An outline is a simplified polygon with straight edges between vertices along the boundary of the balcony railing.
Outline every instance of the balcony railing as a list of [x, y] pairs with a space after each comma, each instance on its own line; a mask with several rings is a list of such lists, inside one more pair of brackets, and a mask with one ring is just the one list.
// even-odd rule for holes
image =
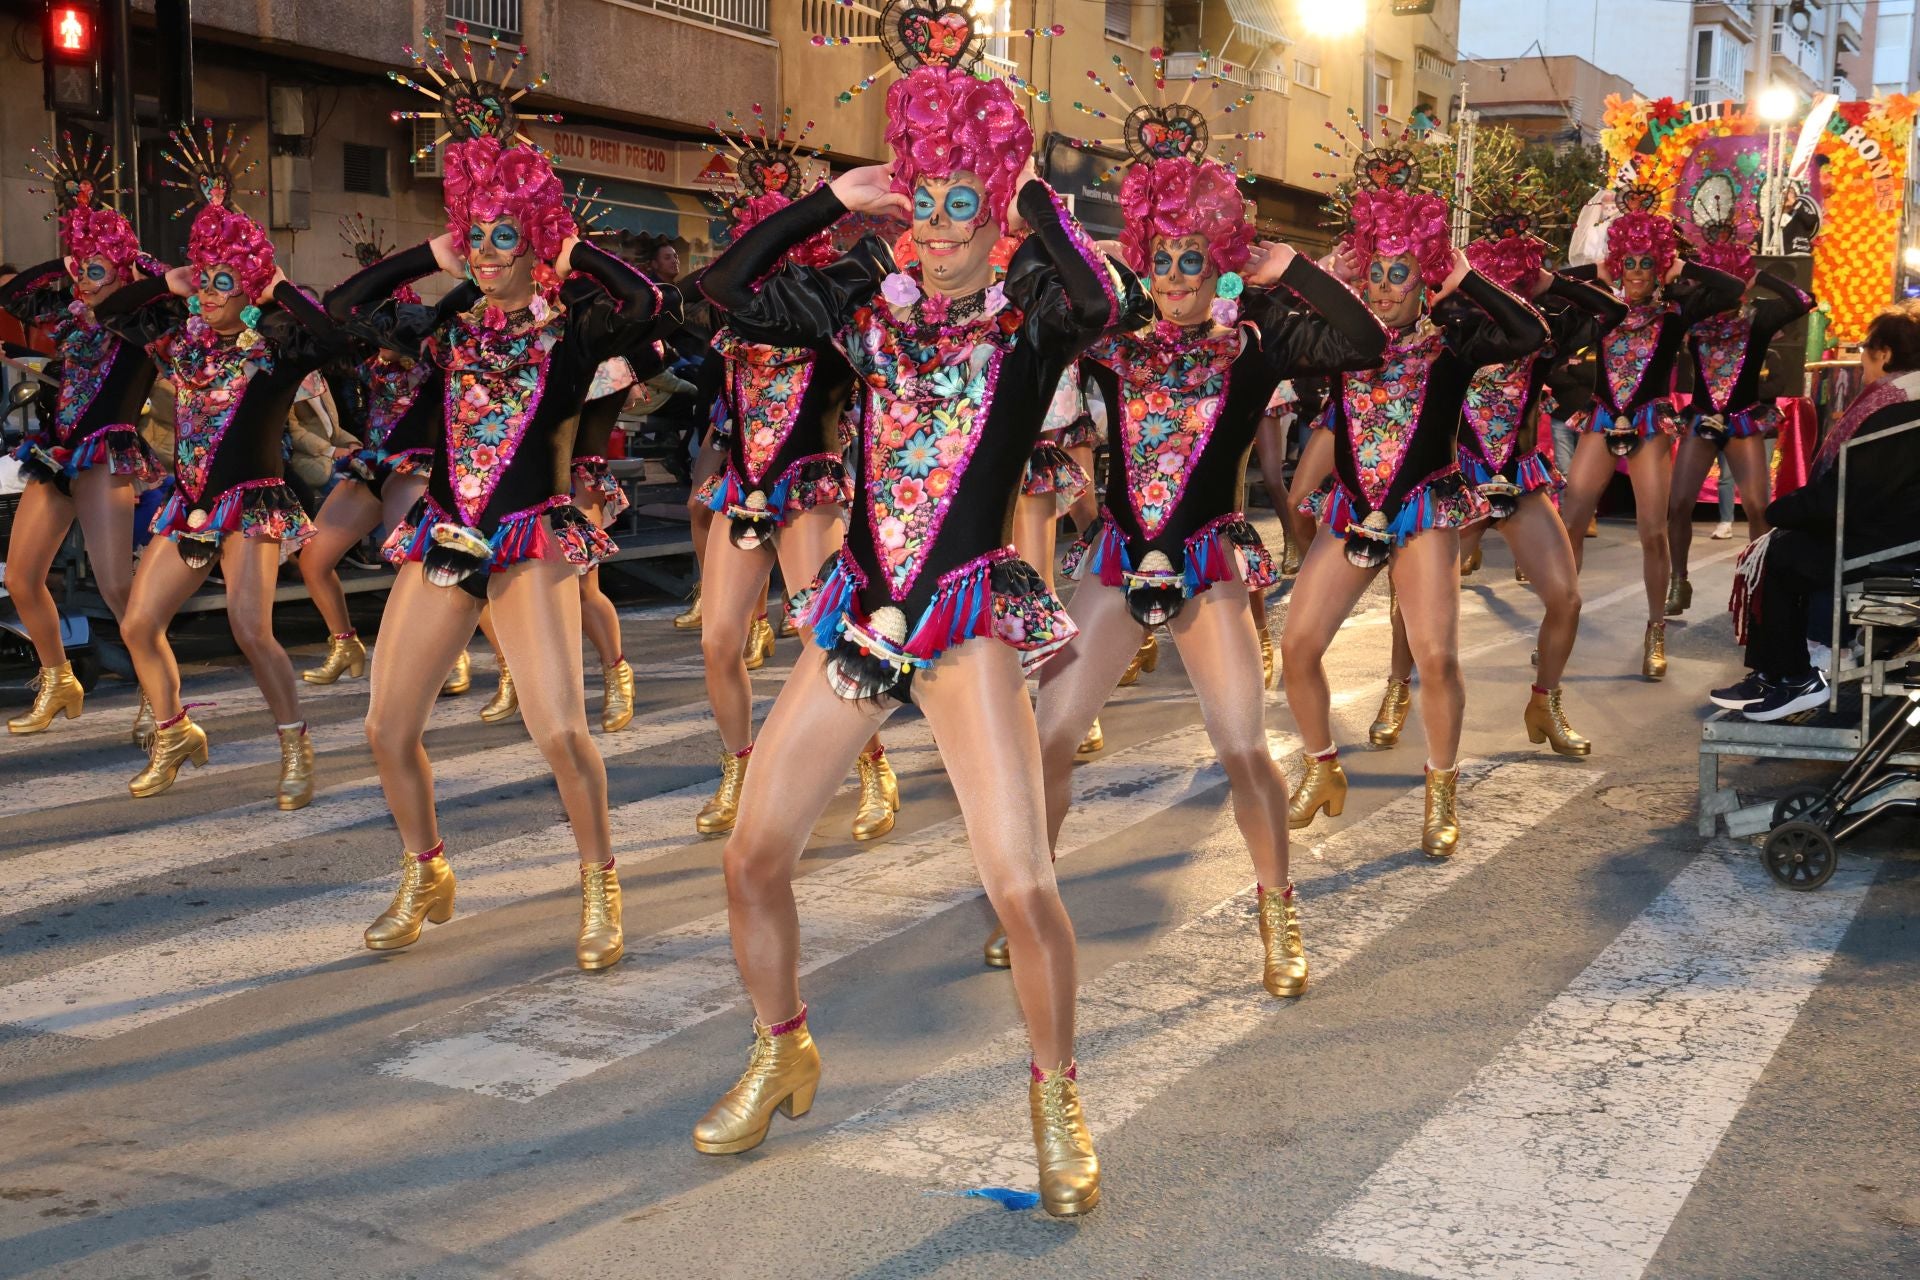
[[446, 0], [445, 11], [448, 26], [463, 22], [485, 33], [491, 33], [499, 38], [518, 38], [523, 32], [520, 0]]
[[622, 0], [623, 3], [657, 10], [716, 26], [761, 35], [769, 34], [769, 0]]

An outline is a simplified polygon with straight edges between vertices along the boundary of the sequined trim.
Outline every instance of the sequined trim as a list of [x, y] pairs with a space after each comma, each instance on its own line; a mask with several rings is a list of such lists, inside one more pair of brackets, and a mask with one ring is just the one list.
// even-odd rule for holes
[[[1460, 528], [1488, 517], [1488, 507], [1457, 469], [1452, 468], [1419, 483], [1406, 495], [1395, 518], [1386, 527], [1395, 545], [1403, 545], [1414, 534], [1430, 529]], [[1330, 527], [1334, 534], [1344, 536], [1349, 526], [1365, 519], [1366, 509], [1335, 476], [1327, 479], [1298, 509]]]
[[177, 490], [152, 520], [151, 533], [177, 541], [183, 534], [214, 538], [216, 543], [237, 532], [245, 538], [280, 542], [283, 553], [296, 550], [316, 534], [315, 526], [283, 479], [264, 479], [245, 482], [227, 490], [199, 522], [193, 518], [200, 510], [188, 497]]
[[[1275, 562], [1255, 528], [1241, 512], [1230, 512], [1207, 523], [1184, 540], [1179, 571], [1184, 595], [1189, 598], [1209, 589], [1216, 582], [1239, 581], [1251, 588], [1264, 588], [1279, 580]], [[1126, 576], [1139, 568], [1128, 543], [1109, 513], [1103, 510], [1100, 520], [1067, 550], [1061, 570], [1069, 579], [1091, 573], [1105, 586], [1126, 587]]]

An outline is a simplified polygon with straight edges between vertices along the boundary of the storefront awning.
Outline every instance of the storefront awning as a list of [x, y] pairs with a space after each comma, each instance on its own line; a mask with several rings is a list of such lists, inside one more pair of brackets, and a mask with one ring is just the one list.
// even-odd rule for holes
[[1234, 35], [1237, 40], [1264, 49], [1272, 45], [1293, 43], [1285, 30], [1280, 17], [1276, 0], [1227, 0], [1227, 7], [1235, 28]]

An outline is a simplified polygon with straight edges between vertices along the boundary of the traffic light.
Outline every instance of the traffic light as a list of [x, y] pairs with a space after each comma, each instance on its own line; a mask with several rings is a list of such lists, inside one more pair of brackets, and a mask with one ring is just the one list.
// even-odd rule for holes
[[74, 115], [99, 117], [105, 113], [102, 73], [102, 46], [98, 0], [49, 0], [45, 7], [42, 29], [46, 107], [50, 110]]

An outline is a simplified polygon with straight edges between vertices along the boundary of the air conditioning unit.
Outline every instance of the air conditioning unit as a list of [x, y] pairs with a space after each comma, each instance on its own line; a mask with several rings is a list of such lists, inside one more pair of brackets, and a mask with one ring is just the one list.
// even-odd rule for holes
[[269, 130], [276, 135], [295, 137], [306, 137], [311, 130], [307, 114], [307, 92], [301, 86], [272, 86], [269, 91]]
[[271, 226], [276, 229], [301, 230], [309, 229], [311, 224], [312, 164], [310, 156], [274, 155], [270, 162], [270, 198]]
[[444, 177], [444, 144], [423, 156], [419, 154], [422, 149], [432, 143], [441, 131], [440, 126], [441, 122], [436, 120], [415, 120], [410, 122], [409, 156], [416, 157], [411, 160], [411, 171], [416, 178], [440, 179]]

